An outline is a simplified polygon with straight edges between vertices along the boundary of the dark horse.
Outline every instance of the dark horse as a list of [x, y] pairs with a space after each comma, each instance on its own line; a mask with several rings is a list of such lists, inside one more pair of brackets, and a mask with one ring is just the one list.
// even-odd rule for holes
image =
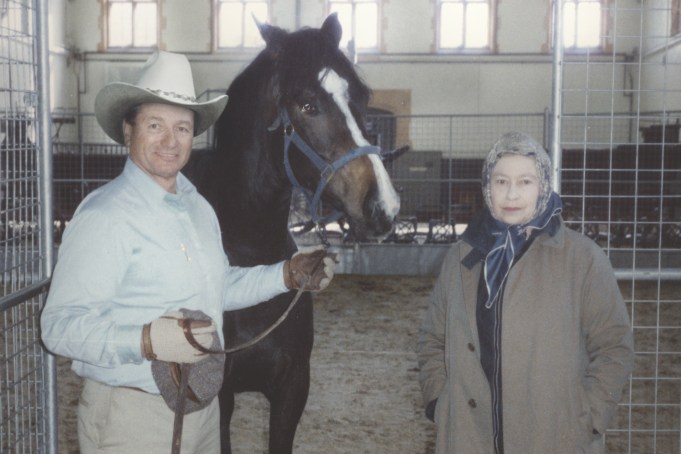
[[[274, 26], [258, 24], [267, 46], [228, 88], [229, 103], [215, 126], [216, 146], [187, 172], [216, 211], [221, 226], [223, 243], [231, 264], [241, 266], [274, 263], [290, 257], [297, 249], [287, 227], [292, 185], [287, 174], [287, 166], [299, 185], [314, 193], [321, 180], [325, 203], [344, 213], [357, 238], [381, 236], [389, 232], [399, 209], [399, 200], [376, 150], [371, 150], [364, 130], [364, 120], [370, 93], [338, 46], [342, 28], [335, 15], [330, 15], [319, 29], [304, 29], [290, 33]], [[231, 452], [229, 427], [234, 408], [234, 393], [249, 391], [263, 392], [270, 403], [269, 453], [291, 453], [297, 424], [307, 401], [310, 379], [310, 357], [313, 341], [312, 303], [309, 294], [304, 294], [283, 324], [255, 346], [227, 356], [224, 385], [220, 394], [222, 451]], [[283, 312], [292, 300], [292, 291], [253, 308], [224, 313], [225, 347], [237, 345], [254, 337], [271, 325]], [[307, 158], [301, 148], [316, 150], [317, 157]], [[295, 134], [296, 139], [285, 150], [285, 138]], [[315, 163], [339, 164], [319, 170]], [[285, 154], [291, 159], [285, 165]]]

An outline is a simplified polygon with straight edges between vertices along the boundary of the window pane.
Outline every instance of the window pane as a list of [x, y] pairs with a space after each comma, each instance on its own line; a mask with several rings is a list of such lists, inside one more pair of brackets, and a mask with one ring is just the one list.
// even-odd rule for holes
[[138, 3], [135, 8], [134, 17], [134, 46], [143, 47], [151, 47], [157, 44], [157, 24], [156, 3]]
[[244, 19], [245, 34], [244, 39], [244, 46], [249, 47], [259, 47], [263, 42], [262, 38], [255, 22], [254, 17], [261, 23], [266, 23], [268, 20], [268, 11], [267, 4], [263, 2], [252, 2], [246, 3]]
[[350, 39], [352, 39], [352, 4], [344, 4], [332, 3], [330, 9], [330, 13], [336, 12], [343, 31], [342, 32], [342, 36], [340, 44], [340, 48], [346, 48]]
[[218, 43], [219, 47], [236, 47], [241, 46], [242, 28], [242, 16], [243, 8], [241, 3], [223, 3], [220, 5], [219, 18], [219, 36]]
[[577, 47], [596, 47], [600, 45], [601, 25], [601, 13], [600, 4], [595, 2], [583, 2], [578, 4], [577, 19], [578, 32], [577, 43]]
[[378, 22], [378, 9], [376, 3], [356, 4], [356, 48], [376, 48], [378, 45], [378, 34], [377, 30]]
[[109, 30], [108, 45], [114, 47], [124, 47], [132, 45], [132, 3], [114, 3], [110, 5], [108, 18]]
[[567, 48], [574, 47], [576, 43], [576, 15], [575, 11], [576, 9], [574, 3], [568, 2], [564, 4], [563, 11], [563, 45]]
[[440, 26], [440, 48], [457, 48], [463, 46], [463, 13], [464, 9], [462, 3], [444, 3], [441, 5]]
[[489, 29], [489, 11], [487, 3], [478, 3], [470, 4], [469, 2], [466, 12], [466, 37], [465, 42], [467, 48], [483, 48], [488, 47]]

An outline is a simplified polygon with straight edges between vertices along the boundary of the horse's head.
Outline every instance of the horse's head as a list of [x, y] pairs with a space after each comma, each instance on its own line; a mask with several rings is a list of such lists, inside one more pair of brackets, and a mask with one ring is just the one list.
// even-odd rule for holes
[[351, 63], [340, 50], [341, 27], [335, 14], [327, 18], [320, 29], [303, 29], [290, 34], [274, 26], [259, 24], [261, 35], [268, 45], [264, 52], [273, 57], [275, 74], [271, 87], [276, 103], [271, 112], [278, 134], [283, 128], [286, 139], [289, 177], [307, 190], [313, 199], [315, 194], [336, 209], [346, 214], [353, 231], [358, 238], [376, 237], [388, 233], [399, 210], [399, 198], [386, 171], [376, 147], [371, 147], [367, 139], [364, 125], [370, 90], [359, 78]]

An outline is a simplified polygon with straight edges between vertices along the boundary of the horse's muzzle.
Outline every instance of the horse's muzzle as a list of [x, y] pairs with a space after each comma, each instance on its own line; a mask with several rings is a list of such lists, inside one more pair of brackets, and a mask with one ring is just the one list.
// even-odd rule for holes
[[[382, 202], [374, 197], [368, 197], [365, 203], [363, 224], [364, 236], [367, 238], [378, 238], [386, 235], [392, 230], [396, 217], [396, 213], [388, 213], [384, 207]], [[358, 229], [361, 237], [361, 230], [358, 225]]]

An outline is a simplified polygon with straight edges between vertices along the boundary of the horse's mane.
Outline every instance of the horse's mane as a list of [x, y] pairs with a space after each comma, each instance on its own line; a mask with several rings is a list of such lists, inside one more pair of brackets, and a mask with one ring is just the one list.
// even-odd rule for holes
[[244, 131], [250, 131], [255, 128], [262, 128], [264, 119], [267, 115], [262, 111], [267, 108], [269, 97], [266, 92], [269, 80], [274, 70], [274, 60], [264, 51], [257, 56], [255, 60], [236, 77], [227, 91], [229, 98], [226, 108], [216, 124], [216, 149], [240, 149], [244, 146], [243, 142], [253, 139], [244, 135]]

